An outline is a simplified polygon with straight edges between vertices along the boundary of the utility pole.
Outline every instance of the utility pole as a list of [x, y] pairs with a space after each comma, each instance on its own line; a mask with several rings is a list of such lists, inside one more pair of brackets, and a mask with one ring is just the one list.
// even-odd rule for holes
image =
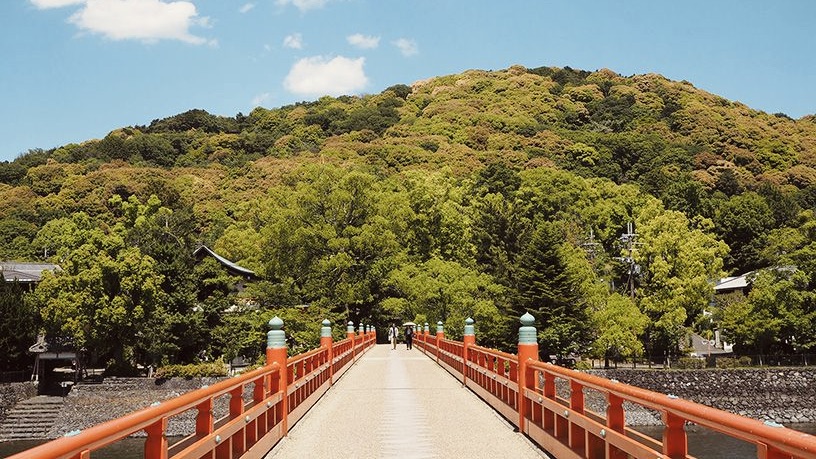
[[634, 226], [632, 222], [628, 222], [626, 232], [620, 236], [619, 240], [623, 243], [623, 249], [627, 254], [623, 256], [614, 258], [628, 265], [628, 274], [627, 287], [629, 291], [631, 299], [635, 301], [635, 278], [640, 272], [640, 266], [635, 263], [633, 256], [633, 250], [636, 243], [637, 235], [634, 230]]

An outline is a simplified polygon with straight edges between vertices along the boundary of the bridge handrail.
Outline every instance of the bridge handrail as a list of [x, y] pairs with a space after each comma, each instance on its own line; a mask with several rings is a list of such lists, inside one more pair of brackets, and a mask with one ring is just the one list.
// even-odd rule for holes
[[[6, 459], [88, 459], [92, 452], [143, 430], [147, 433], [144, 449], [144, 457], [152, 459], [218, 457], [239, 457], [245, 454], [255, 457], [262, 455], [288, 433], [289, 419], [293, 425], [333, 384], [335, 372], [338, 377], [369, 348], [377, 342], [373, 328], [363, 334], [338, 341], [337, 355], [330, 334], [325, 339], [321, 334], [321, 347], [287, 358], [285, 342], [281, 340], [282, 334], [276, 336], [277, 341], [269, 340], [267, 350], [267, 365], [206, 387], [189, 392], [119, 418], [77, 431], [12, 456]], [[170, 445], [166, 436], [168, 418], [193, 409], [199, 410], [195, 422], [195, 432]], [[216, 421], [213, 415], [214, 400], [228, 394], [229, 398], [229, 413]], [[251, 401], [245, 402], [243, 397], [247, 384], [255, 384]], [[284, 323], [275, 317], [276, 323], [272, 330], [279, 330]]]
[[[198, 389], [167, 400], [127, 415], [88, 428], [80, 432], [66, 434], [62, 437], [20, 453], [20, 458], [50, 458], [77, 457], [84, 452], [96, 450], [152, 426], [159, 420], [165, 419], [197, 407], [204, 401], [211, 400], [227, 394], [252, 382], [263, 384], [264, 379], [280, 371], [280, 364], [273, 364], [218, 382], [211, 386]], [[275, 394], [264, 393], [264, 400]], [[19, 457], [15, 455], [8, 459]]]
[[[474, 344], [467, 347], [470, 355], [468, 360], [472, 364], [506, 378], [513, 382], [518, 382], [518, 355], [480, 346]], [[485, 365], [487, 361], [486, 356], [495, 358], [495, 366]], [[506, 361], [508, 368], [503, 368]]]
[[[772, 423], [767, 423], [689, 401], [582, 372], [538, 361], [538, 347], [535, 341], [522, 341], [522, 326], [520, 334], [518, 355], [476, 345], [474, 334], [462, 341], [447, 340], [440, 332], [436, 336], [420, 335], [420, 348], [489, 404], [541, 447], [557, 457], [658, 458], [689, 458], [685, 423], [691, 422], [700, 426], [755, 445], [758, 459], [816, 459], [816, 437]], [[664, 424], [663, 441], [651, 439], [625, 425], [623, 402], [629, 402], [661, 413]], [[594, 413], [585, 408], [584, 388], [606, 395], [607, 413]], [[556, 394], [555, 378], [568, 382], [570, 394], [565, 400]], [[526, 323], [525, 338], [536, 335], [529, 316]], [[455, 365], [464, 356], [464, 367]]]
[[[811, 435], [735, 414], [687, 400], [607, 379], [594, 375], [558, 366], [548, 362], [530, 361], [528, 365], [531, 369], [553, 374], [569, 381], [578, 382], [581, 386], [590, 388], [604, 394], [612, 394], [632, 403], [664, 413], [672, 414], [682, 419], [744, 441], [758, 445], [764, 444], [800, 457], [816, 457], [816, 443]], [[532, 393], [537, 397], [543, 394], [538, 390], [528, 390], [527, 397]]]

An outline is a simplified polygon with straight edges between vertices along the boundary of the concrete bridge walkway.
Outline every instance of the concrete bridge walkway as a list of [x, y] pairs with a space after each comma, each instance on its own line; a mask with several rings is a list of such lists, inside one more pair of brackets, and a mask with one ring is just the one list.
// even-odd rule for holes
[[265, 458], [282, 459], [310, 457], [317, 458], [422, 458], [488, 458], [539, 459], [548, 457], [522, 435], [514, 431], [512, 426], [497, 413], [419, 349], [408, 350], [402, 343], [393, 351], [390, 345], [375, 345], [345, 374], [289, 432]]

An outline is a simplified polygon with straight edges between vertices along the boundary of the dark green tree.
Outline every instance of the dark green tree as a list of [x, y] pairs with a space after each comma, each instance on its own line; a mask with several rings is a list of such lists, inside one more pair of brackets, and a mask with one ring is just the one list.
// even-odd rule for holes
[[570, 278], [570, 270], [564, 251], [564, 229], [557, 223], [541, 221], [536, 226], [528, 242], [526, 242], [517, 262], [515, 281], [516, 290], [515, 313], [519, 316], [526, 312], [532, 313], [540, 325], [539, 331], [540, 344], [543, 355], [554, 354], [561, 356], [585, 347], [589, 341], [590, 322], [584, 299], [580, 297], [577, 280]]
[[36, 342], [38, 332], [41, 322], [37, 311], [28, 303], [24, 299], [24, 292], [22, 286], [16, 282], [6, 282], [0, 276], [0, 350], [0, 368], [7, 370], [16, 370], [25, 369], [31, 366], [33, 360], [28, 352], [28, 348]]

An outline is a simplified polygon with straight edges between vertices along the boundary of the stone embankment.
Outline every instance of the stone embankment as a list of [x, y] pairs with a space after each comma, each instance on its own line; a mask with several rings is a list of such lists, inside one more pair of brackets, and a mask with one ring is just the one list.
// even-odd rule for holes
[[[74, 430], [81, 430], [103, 422], [123, 416], [132, 412], [197, 389], [214, 384], [224, 378], [174, 378], [167, 380], [148, 378], [106, 378], [102, 384], [80, 384], [74, 387], [65, 398], [65, 402], [60, 418], [49, 433], [49, 438], [55, 438]], [[194, 432], [196, 411], [192, 409], [181, 415], [172, 417], [169, 422], [167, 436], [183, 436]], [[228, 413], [229, 396], [222, 396], [217, 399], [214, 405], [214, 412], [216, 419]], [[251, 384], [244, 396], [245, 400], [251, 399]]]
[[33, 397], [37, 395], [37, 388], [33, 383], [27, 382], [25, 383], [18, 383], [0, 384], [0, 423], [4, 420], [12, 407], [19, 402]]
[[[640, 369], [594, 370], [590, 373], [665, 394], [670, 394], [702, 404], [763, 421], [772, 421], [785, 425], [795, 423], [816, 423], [816, 367], [788, 368], [680, 370], [644, 370]], [[655, 413], [632, 411], [636, 419], [626, 419], [632, 424], [658, 424], [659, 420]], [[650, 415], [655, 419], [649, 423]]]

